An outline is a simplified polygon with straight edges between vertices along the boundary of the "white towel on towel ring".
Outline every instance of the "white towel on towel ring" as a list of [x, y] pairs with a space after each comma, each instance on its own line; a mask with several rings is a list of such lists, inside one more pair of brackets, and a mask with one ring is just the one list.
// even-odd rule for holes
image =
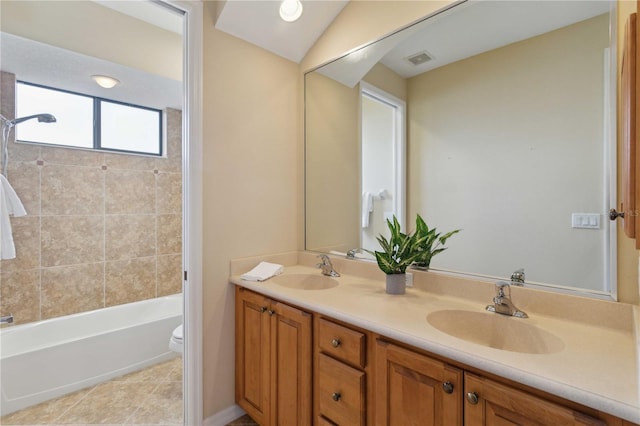
[[373, 197], [371, 193], [367, 191], [365, 191], [362, 196], [362, 228], [368, 228], [369, 224], [369, 220], [370, 214], [373, 210]]
[[23, 205], [15, 191], [9, 183], [5, 176], [0, 173], [0, 259], [12, 259], [16, 257], [16, 253], [12, 233], [11, 224], [9, 216], [12, 215], [16, 217], [25, 216], [27, 213]]

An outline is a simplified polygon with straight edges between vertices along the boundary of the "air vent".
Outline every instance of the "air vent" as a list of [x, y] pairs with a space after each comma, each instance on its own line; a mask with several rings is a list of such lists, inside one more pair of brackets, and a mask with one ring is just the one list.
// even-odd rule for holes
[[410, 62], [414, 65], [417, 66], [425, 63], [433, 59], [432, 56], [425, 51], [421, 52], [413, 55], [406, 58], [406, 60]]

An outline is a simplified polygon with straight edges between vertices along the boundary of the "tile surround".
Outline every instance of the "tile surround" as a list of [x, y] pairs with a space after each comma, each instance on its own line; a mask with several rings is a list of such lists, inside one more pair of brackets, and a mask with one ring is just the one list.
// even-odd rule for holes
[[[17, 254], [17, 259], [0, 261], [0, 314], [13, 313], [17, 324], [181, 292], [182, 254], [181, 110], [166, 109], [167, 158], [161, 158], [41, 146], [13, 142], [13, 132], [9, 142], [9, 180], [23, 202], [28, 216], [11, 219]], [[4, 116], [14, 117], [14, 99], [15, 76], [2, 71], [0, 85], [0, 110]]]

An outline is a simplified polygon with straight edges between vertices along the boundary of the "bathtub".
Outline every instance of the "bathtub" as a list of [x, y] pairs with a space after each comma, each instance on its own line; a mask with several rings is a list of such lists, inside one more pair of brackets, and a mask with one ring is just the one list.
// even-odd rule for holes
[[21, 325], [0, 329], [0, 369], [1, 397], [0, 414], [5, 415], [20, 409], [45, 401], [175, 357], [176, 353], [169, 351], [168, 344], [173, 329], [182, 323], [182, 294], [153, 299]]

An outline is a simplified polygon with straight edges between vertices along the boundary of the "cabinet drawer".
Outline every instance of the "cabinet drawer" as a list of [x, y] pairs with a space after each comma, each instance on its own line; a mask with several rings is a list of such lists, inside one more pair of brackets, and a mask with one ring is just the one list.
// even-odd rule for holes
[[365, 378], [364, 373], [320, 353], [318, 368], [318, 393], [319, 415], [326, 417], [338, 425], [364, 425], [365, 413]]
[[350, 364], [361, 368], [365, 368], [365, 346], [366, 342], [364, 334], [343, 326], [324, 319], [320, 319], [318, 325], [318, 344], [321, 351], [334, 357]]

